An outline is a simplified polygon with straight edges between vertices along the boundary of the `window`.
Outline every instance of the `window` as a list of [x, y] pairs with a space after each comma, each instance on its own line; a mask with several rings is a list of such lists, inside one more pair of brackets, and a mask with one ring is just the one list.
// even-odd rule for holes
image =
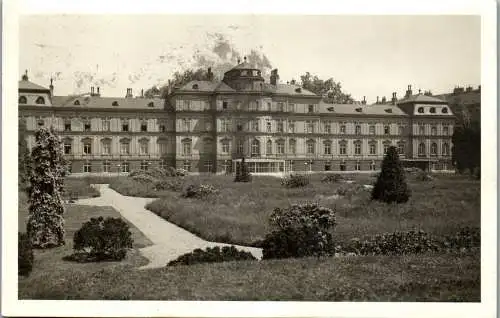
[[431, 155], [433, 156], [437, 156], [438, 151], [437, 146], [437, 144], [435, 143], [431, 143], [430, 152]]
[[260, 154], [260, 142], [258, 140], [254, 139], [252, 142], [251, 147], [251, 156], [259, 156]]
[[341, 124], [340, 127], [340, 132], [341, 134], [345, 134], [346, 132], [346, 126], [345, 124]]
[[370, 166], [370, 170], [373, 171], [376, 169], [376, 166], [374, 161], [371, 161]]
[[272, 154], [272, 141], [270, 140], [268, 140], [266, 144], [266, 154]]
[[79, 100], [75, 100], [73, 104], [76, 106], [79, 106], [80, 105], [80, 101]]
[[437, 134], [437, 128], [436, 126], [432, 126], [431, 129], [431, 134], [432, 136], [436, 136]]
[[212, 161], [208, 160], [207, 159], [204, 163], [205, 171], [210, 173], [211, 171], [212, 173]]
[[71, 154], [72, 150], [72, 141], [70, 140], [65, 140], [64, 143], [64, 154]]
[[159, 149], [160, 155], [163, 155], [167, 153], [168, 147], [166, 142], [164, 141], [160, 141], [158, 145], [159, 145]]
[[346, 165], [344, 161], [343, 160], [340, 164], [340, 171], [346, 171]]
[[128, 173], [130, 171], [129, 167], [129, 163], [127, 162], [123, 162], [121, 165], [121, 172], [126, 173]]
[[398, 151], [399, 155], [404, 155], [405, 153], [405, 144], [403, 142], [399, 142], [401, 143], [398, 143]]
[[83, 151], [85, 155], [88, 155], [92, 153], [91, 149], [91, 145], [90, 141], [86, 141], [84, 142]]
[[398, 127], [398, 133], [399, 135], [403, 135], [404, 133], [404, 126], [400, 125]]
[[223, 140], [222, 143], [222, 153], [227, 154], [230, 152], [230, 145], [229, 140]]
[[361, 169], [360, 161], [356, 161], [355, 165], [355, 169], [356, 171], [360, 171]]
[[91, 124], [90, 122], [86, 122], [84, 125], [84, 131], [89, 132], [87, 131], [91, 131]]
[[290, 112], [294, 112], [295, 104], [291, 103], [288, 105], [289, 111]]
[[448, 108], [447, 107], [443, 107], [441, 111], [442, 111], [443, 115], [444, 114], [448, 113]]
[[390, 142], [385, 142], [383, 146], [384, 155], [387, 154], [388, 150], [391, 145]]
[[425, 156], [425, 151], [426, 153], [425, 148], [426, 148], [425, 146], [425, 142], [424, 144], [423, 142], [419, 144], [418, 149], [418, 155], [421, 156]]
[[161, 132], [165, 132], [166, 130], [166, 126], [164, 124], [160, 124], [159, 127], [159, 131]]
[[283, 129], [284, 125], [283, 120], [278, 120], [277, 123], [277, 132], [282, 133], [284, 129], [284, 127]]
[[37, 122], [38, 127], [43, 127], [44, 125], [44, 120], [42, 119], [38, 119]]
[[295, 155], [296, 153], [296, 141], [294, 139], [290, 139], [292, 140], [289, 140], [289, 149], [290, 153]]
[[310, 113], [314, 112], [314, 105], [310, 105], [312, 104], [308, 105], [308, 112]]
[[331, 125], [330, 121], [326, 121], [324, 124], [324, 132], [328, 134], [332, 133], [331, 132]]
[[390, 135], [390, 127], [389, 125], [385, 125], [384, 128], [384, 134], [388, 135], [389, 133]]
[[306, 132], [309, 133], [313, 133], [314, 131], [314, 122], [312, 121], [307, 121], [306, 124]]
[[108, 118], [104, 118], [106, 119], [102, 119], [102, 123], [103, 131], [109, 131], [110, 129], [110, 119]]
[[443, 143], [442, 148], [442, 155], [445, 156], [449, 156], [449, 147], [448, 143]]
[[369, 154], [371, 155], [375, 155], [376, 153], [376, 144], [375, 142], [371, 142], [369, 145]]
[[229, 132], [230, 130], [230, 124], [229, 119], [223, 118], [221, 120], [221, 132]]
[[83, 166], [83, 172], [85, 173], [89, 173], [93, 170], [91, 169], [92, 167], [90, 162], [85, 162]]
[[205, 131], [210, 131], [212, 126], [212, 122], [210, 120], [206, 120], [204, 123], [205, 127]]
[[147, 122], [143, 121], [142, 123], [141, 121], [141, 132], [147, 132]]
[[71, 131], [71, 122], [66, 122], [64, 125], [64, 131]]
[[429, 110], [429, 112], [433, 114], [436, 113], [436, 108], [435, 107], [431, 107]]
[[107, 173], [111, 172], [111, 166], [109, 162], [108, 161], [104, 161], [103, 163], [102, 170], [103, 172]]
[[18, 100], [18, 103], [21, 104], [27, 104], [27, 98], [24, 96], [20, 96]]
[[130, 144], [128, 140], [122, 140], [120, 144], [120, 154], [124, 155], [128, 155], [130, 151]]
[[324, 144], [324, 154], [326, 155], [330, 155], [332, 154], [331, 149], [331, 142], [329, 141], [325, 141]]
[[424, 135], [425, 133], [425, 126], [423, 124], [419, 124], [419, 135]]
[[423, 107], [419, 107], [417, 111], [419, 112], [417, 113], [424, 113], [424, 108]]
[[128, 121], [123, 121], [122, 124], [122, 131], [127, 132], [129, 131], [129, 126]]
[[102, 154], [105, 155], [110, 155], [111, 151], [111, 140], [107, 139], [103, 139], [105, 140], [102, 140]]
[[44, 98], [40, 96], [40, 98], [39, 96], [36, 100], [36, 104], [45, 104], [45, 100]]
[[140, 170], [145, 171], [147, 171], [149, 166], [149, 162], [143, 161], [142, 161], [140, 165]]
[[150, 102], [146, 105], [149, 107], [154, 107], [154, 103], [152, 102]]
[[190, 123], [190, 119], [183, 119], [183, 130], [189, 132], [191, 127], [189, 126], [191, 126]]
[[189, 172], [191, 171], [191, 163], [188, 161], [184, 161], [183, 165], [183, 169]]
[[140, 154], [143, 155], [148, 154], [149, 146], [148, 148], [149, 141], [147, 140], [141, 140], [140, 143]]
[[119, 106], [118, 102], [117, 101], [113, 101], [112, 104], [112, 106]]
[[243, 123], [242, 125], [241, 121], [238, 121], [236, 125], [237, 129], [237, 131], [242, 131], [243, 129]]
[[267, 132], [271, 132], [272, 128], [272, 125], [270, 121], [267, 121], [266, 124], [266, 130]]
[[276, 144], [277, 145], [276, 149], [277, 147], [277, 153], [281, 155], [284, 154], [285, 145], [283, 140], [278, 140]]
[[243, 154], [244, 152], [244, 144], [243, 140], [239, 139], [237, 142], [237, 153], [239, 154]]
[[361, 135], [361, 127], [360, 125], [356, 125], [355, 128], [355, 134], [359, 135], [360, 133]]
[[223, 110], [227, 110], [228, 108], [228, 102], [227, 101], [223, 101], [222, 104], [222, 108]]
[[375, 135], [375, 124], [374, 126], [373, 124], [369, 126], [369, 134], [371, 135]]
[[295, 131], [295, 121], [293, 120], [289, 120], [288, 127], [290, 133], [294, 133]]
[[251, 122], [252, 126], [252, 131], [257, 132], [259, 131], [259, 124], [258, 120], [254, 120]]
[[283, 102], [279, 102], [278, 105], [278, 109], [280, 112], [284, 112], [285, 111], [284, 107], [284, 103]]
[[314, 154], [315, 152], [315, 144], [313, 140], [308, 140], [306, 143], [307, 150], [307, 154]]
[[443, 126], [443, 135], [448, 136], [449, 134], [449, 130], [448, 126]]
[[324, 168], [325, 171], [331, 171], [331, 164], [330, 162], [326, 162]]
[[339, 154], [342, 155], [346, 155], [347, 153], [347, 142], [343, 141], [340, 141], [339, 144]]
[[191, 141], [190, 139], [186, 139], [182, 141], [182, 154], [185, 156], [191, 155]]
[[354, 144], [355, 148], [355, 155], [361, 155], [361, 143], [360, 141], [356, 141]]

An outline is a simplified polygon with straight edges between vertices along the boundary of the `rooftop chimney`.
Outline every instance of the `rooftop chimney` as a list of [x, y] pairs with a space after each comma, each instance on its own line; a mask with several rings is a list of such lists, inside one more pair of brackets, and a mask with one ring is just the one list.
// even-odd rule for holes
[[379, 104], [379, 96], [377, 96], [376, 104]]
[[50, 81], [50, 85], [49, 87], [51, 96], [53, 96], [54, 87], [53, 84], [53, 78], [51, 78]]
[[91, 88], [90, 95], [93, 96], [94, 96], [94, 88], [92, 85]]
[[25, 70], [25, 74], [23, 74], [22, 79], [24, 81], [28, 81], [29, 80], [28, 75], [28, 70]]
[[245, 57], [244, 55], [244, 61], [246, 64], [247, 59], [246, 55]]
[[385, 104], [386, 102], [386, 98], [384, 95], [382, 98], [382, 104]]
[[127, 92], [125, 97], [127, 98], [131, 98], [133, 97], [132, 94], [132, 88], [127, 88]]
[[363, 96], [363, 99], [362, 104], [365, 105], [366, 103], [366, 96]]
[[237, 60], [237, 64], [239, 65], [241, 61], [239, 57]]
[[141, 98], [144, 98], [144, 89], [141, 89]]
[[392, 97], [391, 101], [393, 105], [396, 105], [397, 99], [397, 95], [396, 97], [397, 93], [395, 92], [392, 93]]
[[270, 80], [270, 84], [273, 85], [277, 85], [277, 81], [279, 80], [278, 69], [273, 69], [271, 72]]
[[213, 74], [211, 68], [212, 67], [208, 67], [207, 73], [207, 77], [208, 81], [213, 81]]

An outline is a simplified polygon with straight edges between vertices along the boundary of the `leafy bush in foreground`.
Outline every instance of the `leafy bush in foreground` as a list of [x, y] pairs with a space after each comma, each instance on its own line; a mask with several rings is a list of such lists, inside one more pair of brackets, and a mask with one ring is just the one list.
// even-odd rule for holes
[[286, 187], [289, 188], [294, 188], [307, 186], [309, 183], [309, 179], [305, 176], [303, 175], [293, 174], [288, 177], [285, 177], [281, 179], [281, 185]]
[[155, 182], [154, 187], [156, 191], [166, 190], [175, 191], [177, 192], [182, 190], [184, 183], [182, 179], [183, 178], [166, 178], [168, 179], [163, 179]]
[[221, 250], [218, 246], [211, 248], [206, 248], [205, 250], [197, 249], [193, 250], [193, 252], [187, 253], [168, 263], [167, 266], [190, 265], [202, 263], [227, 262], [228, 261], [255, 260], [256, 259], [251, 253], [237, 250], [234, 246], [224, 246]]
[[125, 258], [127, 252], [127, 248], [131, 248], [133, 243], [132, 235], [129, 229], [129, 225], [120, 218], [115, 218], [109, 217], [105, 219], [102, 216], [97, 218], [92, 218], [83, 224], [81, 228], [74, 234], [74, 249], [76, 253], [74, 255], [74, 260], [79, 261], [88, 261], [121, 260]]
[[31, 273], [33, 267], [34, 257], [33, 251], [32, 247], [31, 242], [27, 234], [25, 233], [18, 232], [18, 275], [27, 276]]
[[210, 195], [219, 193], [218, 192], [216, 188], [209, 184], [205, 184], [195, 185], [191, 184], [186, 187], [182, 192], [182, 196], [186, 198], [204, 198]]

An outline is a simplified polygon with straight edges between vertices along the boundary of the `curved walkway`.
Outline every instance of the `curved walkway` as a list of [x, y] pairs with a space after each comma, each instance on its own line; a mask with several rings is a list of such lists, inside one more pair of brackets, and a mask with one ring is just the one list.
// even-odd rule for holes
[[[149, 264], [139, 269], [164, 267], [170, 261], [197, 248], [204, 249], [208, 247], [222, 246], [230, 246], [230, 244], [219, 243], [206, 241], [178, 226], [169, 222], [150, 211], [144, 207], [155, 198], [144, 198], [124, 196], [105, 185], [94, 185], [101, 193], [101, 197], [77, 200], [75, 204], [83, 205], [110, 206], [114, 208], [126, 219], [140, 230], [147, 237], [152, 241], [153, 245], [140, 249], [141, 254], [149, 260]], [[262, 250], [258, 248], [234, 245], [237, 248], [251, 253], [258, 259], [262, 259]]]

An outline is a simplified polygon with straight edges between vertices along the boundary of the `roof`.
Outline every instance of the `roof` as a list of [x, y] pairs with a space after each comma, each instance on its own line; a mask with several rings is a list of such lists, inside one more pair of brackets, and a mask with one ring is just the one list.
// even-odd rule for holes
[[382, 115], [389, 116], [387, 115], [398, 116], [409, 116], [405, 112], [398, 107], [394, 105], [383, 105], [386, 107], [379, 107], [382, 105], [367, 105], [345, 104], [331, 104], [321, 101], [319, 104], [319, 112], [322, 113], [338, 114], [366, 116], [367, 115]]
[[257, 69], [248, 63], [249, 62], [244, 61], [244, 62], [237, 65], [230, 70], [239, 69]]
[[443, 100], [432, 96], [429, 96], [421, 94], [416, 94], [418, 95], [413, 95], [407, 98], [397, 101], [398, 104], [409, 103], [439, 103], [443, 104], [447, 102]]
[[459, 94], [455, 94], [451, 93], [447, 94], [435, 95], [436, 98], [439, 98], [446, 101], [450, 104], [465, 104], [463, 105], [480, 104], [481, 102], [481, 93], [478, 91], [473, 91], [471, 92], [464, 92]]
[[18, 81], [18, 89], [21, 90], [34, 90], [45, 91], [49, 91], [49, 89], [45, 87], [39, 85], [29, 81], [30, 80], [22, 80]]
[[[53, 106], [58, 107], [75, 107], [98, 108], [123, 109], [164, 109], [164, 100], [159, 98], [126, 98], [91, 96], [53, 96], [52, 101]], [[117, 106], [113, 106], [113, 102], [117, 102]], [[77, 100], [80, 105], [74, 105]], [[151, 102], [153, 106], [148, 106]]]
[[[234, 92], [238, 91], [229, 86], [224, 82], [200, 81], [194, 80], [196, 81], [191, 81], [181, 87], [178, 91], [185, 92]], [[272, 85], [268, 83], [263, 83], [263, 88], [265, 92], [276, 94], [304, 96], [318, 96], [310, 91], [302, 88], [298, 85], [282, 84]], [[240, 90], [243, 91], [253, 91], [251, 90]], [[197, 85], [195, 89], [195, 85]]]
[[180, 88], [179, 91], [193, 91], [208, 92], [212, 92], [217, 88], [220, 83], [219, 82], [207, 81], [195, 80], [189, 82]]

